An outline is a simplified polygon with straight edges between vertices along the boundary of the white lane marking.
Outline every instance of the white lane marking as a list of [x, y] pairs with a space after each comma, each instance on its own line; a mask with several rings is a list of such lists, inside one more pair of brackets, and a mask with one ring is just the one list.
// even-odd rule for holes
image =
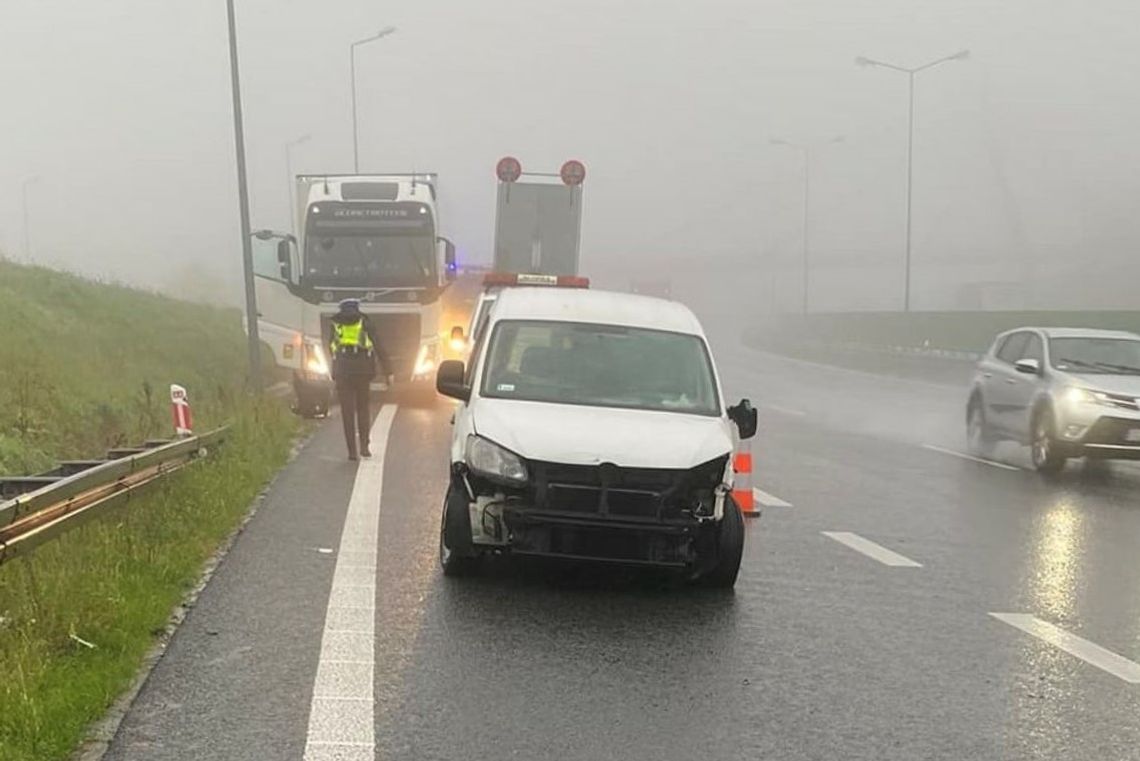
[[770, 411], [789, 416], [798, 417], [805, 417], [807, 413], [801, 410], [770, 404], [762, 404], [760, 408]]
[[932, 451], [991, 466], [997, 468], [1013, 471], [1021, 471], [1019, 467], [996, 461], [977, 457], [961, 452], [929, 444], [923, 444], [922, 448]]
[[[335, 673], [341, 665], [351, 663], [371, 668], [375, 661], [375, 573], [363, 579], [359, 569], [362, 554], [374, 568], [377, 559], [378, 527], [386, 450], [397, 406], [385, 405], [380, 411], [371, 429], [374, 457], [359, 462], [343, 528], [327, 608], [313, 696], [311, 702], [304, 759], [315, 759], [328, 755], [321, 749], [333, 746], [374, 747], [374, 686], [372, 680], [336, 680]], [[359, 598], [352, 609], [368, 611], [357, 623], [365, 628], [347, 632], [334, 627], [345, 597]], [[352, 561], [340, 562], [351, 551]], [[351, 710], [346, 710], [346, 703], [356, 706]], [[334, 686], [320, 689], [316, 685]]]
[[1140, 683], [1140, 665], [1061, 628], [1028, 614], [1004, 613], [989, 612], [989, 615], [1048, 643], [1067, 653], [1132, 684]]
[[895, 567], [909, 567], [922, 568], [921, 564], [866, 539], [856, 534], [848, 532], [821, 531], [823, 535], [840, 543], [885, 565]]
[[763, 507], [780, 507], [789, 508], [793, 505], [781, 499], [758, 488], [753, 488], [753, 493], [755, 501], [759, 502]]

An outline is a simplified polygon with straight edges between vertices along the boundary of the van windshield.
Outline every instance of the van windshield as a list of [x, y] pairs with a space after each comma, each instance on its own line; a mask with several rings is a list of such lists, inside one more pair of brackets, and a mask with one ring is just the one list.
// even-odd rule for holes
[[620, 326], [569, 322], [504, 320], [495, 326], [483, 376], [481, 394], [487, 397], [581, 405], [667, 411], [716, 416], [721, 412], [710, 358], [703, 339], [694, 335]]

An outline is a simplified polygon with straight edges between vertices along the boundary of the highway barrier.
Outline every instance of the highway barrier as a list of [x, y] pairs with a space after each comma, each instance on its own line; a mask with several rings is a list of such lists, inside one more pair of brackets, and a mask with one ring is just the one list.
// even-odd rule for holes
[[0, 477], [0, 525], [0, 563], [30, 551], [37, 546], [90, 519], [101, 516], [112, 506], [143, 488], [205, 456], [211, 448], [224, 440], [228, 427], [223, 427], [205, 434], [173, 440], [149, 440], [139, 447], [110, 450], [106, 460], [63, 461], [53, 470], [35, 476]]

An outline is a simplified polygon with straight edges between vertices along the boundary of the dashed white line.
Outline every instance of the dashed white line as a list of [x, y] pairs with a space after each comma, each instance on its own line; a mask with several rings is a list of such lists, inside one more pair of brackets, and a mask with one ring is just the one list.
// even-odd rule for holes
[[823, 535], [875, 560], [885, 565], [895, 567], [910, 567], [921, 568], [921, 564], [851, 532], [821, 531]]
[[755, 501], [765, 507], [790, 508], [792, 504], [758, 488], [753, 488], [753, 494]]
[[1019, 467], [996, 461], [977, 457], [961, 452], [929, 444], [923, 444], [922, 447], [928, 450], [991, 466], [992, 467], [1013, 471], [1021, 471]]
[[1140, 683], [1140, 665], [1061, 628], [1028, 614], [989, 612], [990, 616], [1025, 632], [1128, 683]]
[[[377, 535], [386, 449], [397, 407], [386, 404], [380, 411], [370, 432], [375, 456], [359, 463], [346, 515], [326, 611], [325, 624], [309, 716], [304, 758], [309, 761], [327, 758], [329, 746], [371, 749], [374, 744], [375, 695], [372, 679], [343, 679], [343, 665], [350, 663], [371, 668], [375, 662], [375, 574], [360, 574], [360, 566], [374, 566], [377, 559]], [[337, 611], [348, 609], [369, 611], [357, 624], [365, 629], [336, 630]], [[344, 606], [343, 597], [352, 597], [357, 604]], [[353, 560], [340, 563], [349, 551]]]

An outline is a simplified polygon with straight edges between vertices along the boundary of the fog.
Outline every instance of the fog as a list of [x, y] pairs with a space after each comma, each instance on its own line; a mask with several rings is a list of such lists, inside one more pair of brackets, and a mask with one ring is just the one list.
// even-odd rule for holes
[[[905, 215], [907, 76], [897, 71], [853, 64], [858, 55], [911, 67], [969, 48], [970, 57], [921, 72], [916, 79], [913, 215], [914, 307], [921, 309], [1134, 307], [1137, 276], [1140, 96], [1130, 76], [1140, 67], [1140, 7], [1125, 1], [847, 0], [662, 2], [649, 0], [499, 0], [402, 3], [237, 0], [253, 226], [288, 229], [285, 144], [305, 134], [313, 137], [292, 150], [296, 172], [347, 172], [352, 161], [348, 44], [391, 24], [399, 31], [357, 51], [361, 170], [438, 171], [445, 205], [442, 227], [468, 262], [490, 258], [497, 157], [516, 154], [526, 169], [553, 171], [568, 157], [586, 165], [583, 272], [618, 288], [645, 268], [668, 270], [697, 297], [720, 291], [749, 297], [751, 311], [800, 309], [803, 216], [802, 154], [771, 140], [813, 143], [810, 210], [811, 307], [816, 310], [893, 309], [901, 302]], [[25, 259], [22, 192], [27, 184], [31, 260], [196, 298], [239, 295], [240, 257], [224, 2], [5, 0], [1, 11], [0, 248], [12, 258]]]

